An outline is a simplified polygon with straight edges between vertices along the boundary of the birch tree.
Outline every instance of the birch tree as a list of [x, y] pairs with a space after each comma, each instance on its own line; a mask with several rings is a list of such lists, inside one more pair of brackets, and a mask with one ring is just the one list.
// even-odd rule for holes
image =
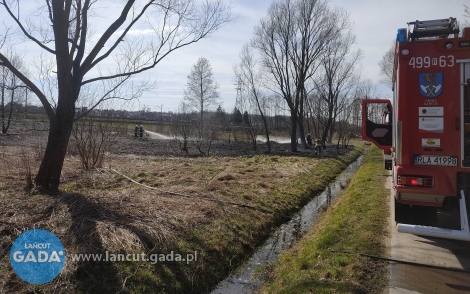
[[212, 70], [208, 59], [202, 57], [198, 59], [191, 70], [191, 72], [188, 76], [187, 87], [185, 91], [185, 98], [191, 106], [195, 107], [200, 112], [199, 133], [199, 138], [202, 138], [204, 131], [204, 111], [206, 111], [212, 106], [216, 104], [219, 97], [218, 86], [217, 82], [214, 80]]

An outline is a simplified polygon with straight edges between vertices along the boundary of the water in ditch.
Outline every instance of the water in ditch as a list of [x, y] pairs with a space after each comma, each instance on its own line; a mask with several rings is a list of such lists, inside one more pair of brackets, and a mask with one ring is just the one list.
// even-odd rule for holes
[[237, 272], [237, 274], [232, 274], [224, 280], [220, 282], [210, 294], [217, 294], [221, 293], [225, 294], [256, 293], [261, 287], [263, 283], [262, 275], [256, 274], [260, 268], [276, 260], [279, 254], [284, 250], [289, 248], [311, 229], [320, 215], [345, 188], [354, 174], [362, 163], [363, 156], [360, 156], [356, 161], [351, 164], [318, 196], [313, 199], [306, 205], [288, 222], [280, 226], [264, 244], [257, 249], [252, 256]]

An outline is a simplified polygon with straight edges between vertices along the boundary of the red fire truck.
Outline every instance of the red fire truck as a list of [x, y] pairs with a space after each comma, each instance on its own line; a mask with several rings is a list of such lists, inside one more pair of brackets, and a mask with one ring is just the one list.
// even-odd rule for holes
[[[464, 28], [461, 35], [455, 18], [410, 22], [407, 29], [398, 29], [394, 61], [393, 82], [393, 101], [384, 99], [364, 100], [362, 106], [363, 115], [362, 138], [371, 141], [383, 151], [384, 167], [392, 171], [392, 183], [395, 200], [395, 215], [398, 231], [407, 233], [470, 241], [470, 236], [466, 203], [470, 194], [470, 27]], [[437, 222], [437, 213], [451, 208], [456, 206], [460, 228], [446, 228]], [[430, 223], [422, 224], [414, 223], [410, 224], [400, 223], [415, 212], [414, 208], [427, 211]]]

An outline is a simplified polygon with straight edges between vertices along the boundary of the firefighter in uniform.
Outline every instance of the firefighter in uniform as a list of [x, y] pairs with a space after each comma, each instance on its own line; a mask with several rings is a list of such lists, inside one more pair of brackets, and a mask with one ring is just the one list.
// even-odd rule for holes
[[142, 140], [144, 130], [142, 125], [140, 125], [139, 130], [139, 135]]
[[322, 145], [322, 141], [321, 139], [317, 137], [315, 141], [315, 155], [320, 155], [321, 153]]

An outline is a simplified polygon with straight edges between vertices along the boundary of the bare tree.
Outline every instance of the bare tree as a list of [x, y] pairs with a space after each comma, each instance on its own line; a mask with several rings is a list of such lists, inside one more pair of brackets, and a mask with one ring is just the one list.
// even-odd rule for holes
[[[44, 55], [54, 59], [54, 72], [48, 72], [56, 82], [50, 93], [41, 90], [34, 80], [27, 77], [21, 69], [17, 68], [4, 53], [0, 51], [0, 65], [4, 65], [35, 93], [41, 102], [49, 119], [49, 136], [43, 159], [35, 179], [35, 185], [50, 191], [58, 190], [63, 164], [75, 117], [75, 108], [84, 86], [102, 82], [108, 87], [89, 110], [108, 98], [112, 97], [115, 90], [127, 83], [138, 88], [138, 81], [131, 81], [135, 75], [153, 68], [171, 52], [205, 38], [230, 20], [230, 10], [222, 4], [222, 0], [206, 1], [199, 6], [195, 0], [133, 0], [121, 1], [117, 4], [121, 9], [112, 22], [108, 23], [102, 18], [97, 18], [98, 14], [97, 0], [44, 0], [41, 6], [29, 13], [23, 8], [26, 4], [15, 0], [0, 0], [0, 4], [19, 29], [21, 36], [42, 50]], [[153, 30], [153, 34], [143, 41], [143, 37], [132, 38], [129, 33], [132, 28]], [[118, 64], [109, 70], [100, 69], [101, 64], [107, 69], [114, 61]], [[93, 35], [93, 30], [103, 33]]]
[[185, 91], [185, 99], [194, 107], [200, 112], [199, 133], [200, 138], [204, 132], [204, 111], [207, 111], [209, 107], [215, 105], [219, 97], [218, 88], [218, 84], [214, 81], [211, 67], [208, 59], [202, 57], [198, 59], [191, 70], [191, 72], [188, 76], [187, 87]]
[[338, 116], [338, 120], [336, 124], [337, 142], [337, 150], [339, 150], [340, 142], [343, 147], [347, 147], [354, 130], [354, 123], [353, 125], [354, 118], [353, 116], [355, 112], [354, 106], [358, 103], [356, 99], [347, 99], [344, 103], [344, 107], [341, 112]]
[[[6, 83], [12, 82], [11, 84], [15, 83], [15, 75], [10, 75], [8, 69], [5, 67], [1, 67], [2, 70], [1, 75], [0, 95], [1, 95], [0, 105], [1, 119], [1, 125], [2, 123], [1, 132], [2, 134], [6, 134], [8, 130], [10, 125], [12, 112], [13, 108], [14, 95], [15, 91], [14, 89], [10, 89]], [[9, 111], [7, 109], [7, 118], [5, 113], [6, 109], [5, 101], [7, 98], [8, 92], [10, 90], [11, 94], [10, 106]]]
[[256, 125], [253, 121], [251, 116], [249, 114], [246, 110], [243, 114], [243, 126], [248, 137], [252, 144], [253, 151], [257, 151], [257, 143], [258, 129]]
[[[268, 152], [271, 152], [271, 146], [269, 136], [269, 127], [266, 115], [265, 115], [267, 100], [266, 94], [262, 92], [261, 87], [262, 77], [262, 73], [258, 72], [257, 63], [248, 45], [245, 45], [240, 54], [241, 61], [238, 67], [234, 67], [235, 74], [240, 82], [240, 86], [245, 93], [248, 100], [251, 105], [256, 108], [260, 115], [263, 122], [265, 134], [267, 142]], [[256, 151], [256, 136], [254, 139], [254, 145], [253, 147]], [[245, 124], [252, 128], [252, 124]]]
[[[8, 131], [12, 120], [13, 110], [19, 111], [20, 102], [20, 98], [25, 95], [27, 90], [25, 86], [8, 68], [4, 66], [0, 66], [0, 73], [1, 77], [0, 82], [0, 117], [2, 126], [1, 127], [1, 133], [6, 134]], [[12, 63], [15, 67], [20, 68], [24, 71], [24, 67], [22, 61], [22, 56], [15, 54], [10, 50], [8, 50], [8, 55]]]
[[362, 111], [362, 100], [355, 96], [350, 106], [351, 108], [351, 118], [350, 118], [352, 126], [352, 132], [357, 135], [361, 132], [362, 124], [362, 115], [361, 117]]
[[327, 107], [327, 112], [323, 115], [327, 118], [324, 122], [322, 137], [322, 142], [331, 141], [334, 129], [334, 125], [337, 117], [345, 105], [345, 101], [348, 97], [353, 86], [359, 79], [355, 73], [356, 66], [362, 57], [361, 50], [352, 51], [352, 46], [355, 40], [355, 36], [349, 30], [344, 34], [340, 34], [336, 40], [328, 45], [324, 56], [321, 62], [321, 70], [318, 76], [313, 79], [316, 93], [325, 103]]
[[366, 80], [362, 80], [354, 87], [353, 102], [351, 105], [352, 110], [351, 121], [354, 127], [354, 133], [360, 134], [362, 126], [362, 100], [367, 99], [376, 98], [382, 96], [378, 88], [378, 84], [373, 82], [369, 79], [364, 79]]
[[307, 114], [310, 118], [310, 122], [312, 125], [311, 131], [313, 134], [314, 138], [319, 138], [323, 132], [323, 125], [325, 125], [326, 118], [324, 116], [327, 112], [326, 104], [320, 97], [316, 92], [309, 94], [306, 101]]
[[297, 151], [297, 126], [300, 126], [302, 144], [306, 146], [305, 138], [302, 125], [304, 109], [303, 103], [306, 98], [305, 81], [314, 74], [319, 59], [323, 53], [324, 49], [347, 24], [345, 15], [341, 10], [333, 11], [329, 9], [326, 0], [280, 0], [274, 2], [268, 10], [268, 14], [255, 29], [251, 45], [260, 53], [269, 84], [269, 88], [285, 100], [289, 109], [291, 121], [291, 151]]
[[387, 86], [391, 89], [393, 85], [392, 79], [393, 79], [394, 60], [395, 56], [395, 41], [394, 41], [391, 46], [382, 57], [381, 61], [379, 63], [381, 78], [380, 82]]
[[188, 110], [189, 107], [183, 100], [180, 104], [178, 111], [174, 116], [170, 124], [172, 134], [175, 139], [179, 144], [180, 150], [188, 154], [189, 150], [188, 149], [188, 144], [189, 138], [192, 133], [194, 128], [191, 122], [192, 117]]
[[355, 88], [355, 92], [354, 94], [355, 98], [362, 100], [367, 99], [371, 99], [379, 97], [381, 94], [378, 88], [378, 84], [369, 79], [365, 79], [360, 81]]

